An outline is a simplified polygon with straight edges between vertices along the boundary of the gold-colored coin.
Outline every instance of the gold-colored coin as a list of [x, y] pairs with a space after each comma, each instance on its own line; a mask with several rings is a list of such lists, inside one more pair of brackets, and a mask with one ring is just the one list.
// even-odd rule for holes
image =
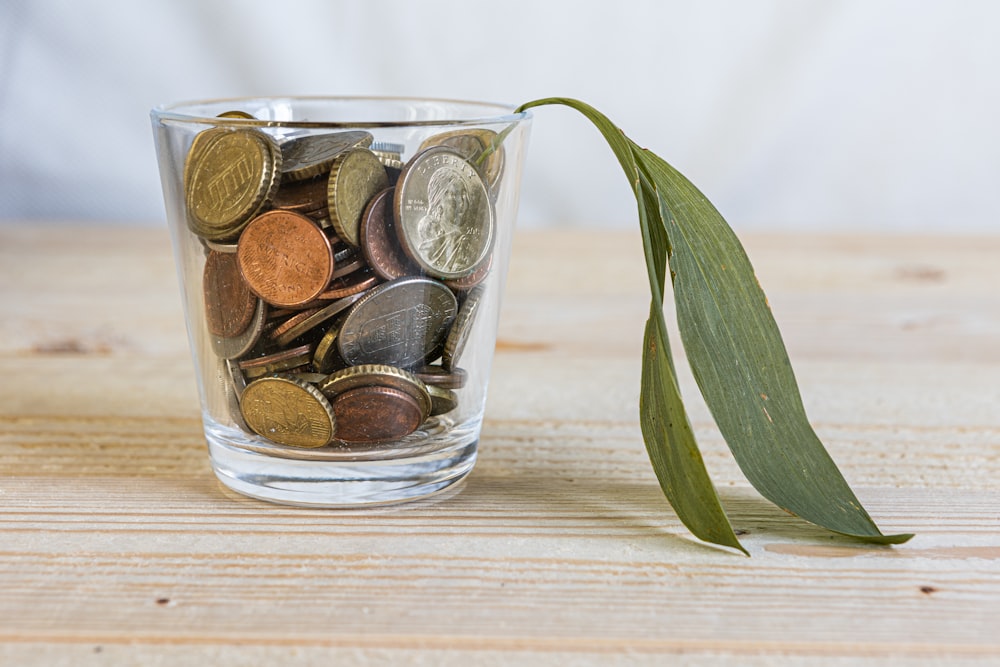
[[370, 150], [363, 148], [355, 148], [338, 154], [331, 165], [328, 183], [328, 204], [330, 219], [339, 238], [352, 246], [359, 246], [359, 231], [361, 216], [369, 200], [380, 191], [388, 187], [389, 182], [385, 168], [379, 160]]
[[312, 364], [315, 369], [322, 373], [331, 373], [339, 366], [343, 366], [344, 362], [340, 359], [338, 350], [336, 344], [336, 339], [340, 328], [340, 324], [335, 322], [327, 331], [317, 344], [314, 354]]
[[457, 408], [459, 403], [458, 396], [455, 391], [448, 389], [431, 385], [426, 386], [431, 397], [432, 405], [430, 416], [435, 416], [447, 413]]
[[[503, 174], [505, 158], [503, 146], [494, 144], [498, 139], [498, 134], [491, 130], [483, 128], [468, 128], [441, 133], [428, 138], [420, 146], [417, 153], [434, 146], [449, 146], [464, 156], [471, 163], [478, 168], [485, 177], [491, 193], [495, 193]], [[480, 160], [481, 156], [489, 150], [493, 146], [493, 150]]]
[[185, 163], [184, 177], [188, 224], [191, 230], [200, 237], [214, 241], [234, 240], [250, 220], [265, 208], [278, 186], [281, 155], [276, 143], [269, 135], [254, 129], [240, 129], [212, 128], [201, 133], [196, 137]]
[[294, 377], [278, 375], [257, 379], [247, 385], [240, 400], [241, 412], [246, 423], [254, 432], [276, 443], [294, 447], [313, 448], [325, 446], [332, 440], [335, 429], [335, 414], [330, 403], [322, 393], [310, 384]]
[[232, 110], [221, 113], [216, 116], [219, 118], [225, 118], [242, 119], [255, 120], [254, 116], [244, 111], [238, 110]]

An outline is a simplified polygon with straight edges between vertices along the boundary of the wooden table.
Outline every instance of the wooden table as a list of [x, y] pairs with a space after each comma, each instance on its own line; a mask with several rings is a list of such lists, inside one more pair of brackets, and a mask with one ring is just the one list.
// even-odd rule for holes
[[643, 448], [637, 423], [638, 353], [648, 296], [637, 235], [601, 232], [517, 232], [479, 462], [464, 487], [446, 497], [383, 509], [331, 511], [275, 506], [234, 495], [217, 484], [207, 463], [168, 237], [159, 229], [2, 224], [0, 233], [0, 665], [269, 665], [730, 664], [998, 664], [1000, 645], [1000, 237], [978, 238], [844, 235], [754, 234], [744, 238], [783, 331], [814, 426], [884, 531], [916, 531], [913, 541], [897, 548], [869, 547], [829, 536], [761, 501], [739, 474], [687, 375], [680, 378], [709, 468], [752, 559], [692, 541], [660, 494]]

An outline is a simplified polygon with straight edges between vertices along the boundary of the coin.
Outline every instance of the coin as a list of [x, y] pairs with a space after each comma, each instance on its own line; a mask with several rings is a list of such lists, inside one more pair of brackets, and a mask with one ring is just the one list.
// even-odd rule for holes
[[401, 250], [395, 230], [391, 211], [394, 192], [394, 188], [387, 188], [374, 196], [369, 202], [361, 218], [359, 234], [361, 249], [368, 264], [378, 275], [387, 280], [418, 274], [419, 270]]
[[419, 403], [424, 419], [431, 411], [431, 399], [425, 384], [413, 374], [399, 368], [382, 364], [364, 364], [345, 368], [331, 374], [317, 386], [325, 396], [334, 399], [340, 394], [359, 387], [375, 386], [388, 387], [407, 393]]
[[334, 160], [338, 155], [352, 148], [368, 146], [372, 143], [373, 136], [365, 131], [347, 131], [334, 133], [303, 135], [287, 141], [281, 144], [282, 162], [282, 181], [300, 181], [324, 174], [329, 171]]
[[226, 243], [212, 241], [205, 239], [200, 239], [207, 251], [213, 251], [223, 253], [232, 254], [236, 253], [238, 248], [237, 244], [232, 242]]
[[482, 283], [491, 271], [493, 258], [492, 253], [488, 260], [475, 271], [465, 276], [459, 278], [448, 280], [443, 280], [444, 284], [454, 291], [459, 292], [465, 292]]
[[429, 416], [437, 416], [451, 411], [457, 408], [459, 403], [458, 395], [452, 390], [431, 385], [427, 385], [427, 389], [431, 398], [432, 406], [431, 411]]
[[289, 211], [271, 210], [257, 217], [248, 225], [240, 237], [237, 255], [242, 275], [252, 291], [272, 305], [290, 307], [306, 304], [315, 299], [329, 284], [334, 270], [334, 259], [330, 241], [316, 225], [306, 217]]
[[235, 239], [247, 223], [264, 208], [277, 189], [281, 160], [280, 151], [272, 138], [259, 130], [212, 128], [197, 135], [185, 162], [184, 177], [188, 223], [191, 230], [200, 237], [215, 241]]
[[242, 356], [252, 349], [262, 335], [267, 317], [267, 307], [265, 301], [256, 298], [256, 305], [253, 316], [249, 325], [243, 332], [236, 336], [232, 337], [219, 336], [215, 335], [210, 336], [211, 345], [216, 355], [223, 359], [234, 359]]
[[252, 320], [257, 304], [257, 299], [241, 276], [238, 263], [234, 254], [210, 251], [206, 257], [202, 284], [205, 308], [205, 320], [207, 328], [212, 335], [224, 337], [234, 337], [246, 330]]
[[309, 315], [301, 320], [297, 320], [293, 326], [276, 335], [275, 339], [278, 344], [284, 346], [326, 321], [345, 310], [365, 295], [359, 293], [339, 299], [322, 307], [309, 311]]
[[353, 273], [365, 267], [366, 263], [363, 257], [351, 253], [343, 262], [339, 262], [332, 276], [333, 279], [338, 279]]
[[478, 171], [461, 155], [449, 147], [441, 146], [427, 149], [413, 158], [405, 167], [395, 190], [394, 207], [397, 234], [403, 249], [427, 275], [444, 279], [456, 279], [473, 273], [489, 260], [495, 238], [495, 212], [486, 184]]
[[470, 291], [461, 306], [445, 340], [442, 356], [442, 365], [445, 370], [451, 371], [464, 350], [480, 307], [484, 290], [480, 285]]
[[304, 345], [294, 348], [280, 351], [267, 355], [239, 362], [238, 366], [247, 378], [256, 378], [266, 375], [293, 369], [309, 364], [312, 357], [312, 350], [310, 345]]
[[342, 358], [349, 364], [385, 364], [406, 368], [425, 363], [442, 344], [457, 310], [457, 301], [453, 293], [438, 281], [421, 277], [404, 277], [383, 284], [371, 290], [350, 309], [341, 328], [337, 343]]
[[327, 216], [327, 180], [323, 176], [299, 182], [289, 183], [282, 181], [281, 185], [273, 197], [271, 203], [274, 208], [289, 210], [308, 215], [321, 212], [323, 216]]
[[314, 354], [312, 363], [315, 370], [328, 374], [333, 372], [336, 368], [341, 368], [345, 365], [343, 361], [340, 357], [336, 345], [336, 339], [339, 333], [340, 325], [335, 322], [322, 337], [317, 344]]
[[291, 329], [319, 311], [320, 307], [313, 307], [308, 309], [299, 311], [293, 311], [286, 319], [269, 331], [268, 336], [271, 340], [277, 340], [285, 334]]
[[447, 389], [455, 389], [462, 388], [466, 384], [468, 377], [467, 372], [461, 368], [454, 368], [449, 372], [440, 366], [432, 365], [428, 365], [414, 371], [414, 375], [428, 386], [435, 386]]
[[376, 386], [366, 386], [352, 389], [336, 396], [332, 403], [337, 422], [336, 439], [354, 443], [375, 443], [391, 441], [404, 437], [417, 430], [425, 417], [417, 400], [405, 392], [388, 387]]
[[221, 113], [216, 116], [219, 118], [224, 118], [247, 119], [253, 120], [256, 118], [254, 116], [246, 112], [239, 110], [232, 110]]
[[241, 411], [247, 425], [256, 433], [276, 443], [296, 447], [316, 448], [327, 445], [333, 437], [336, 421], [332, 406], [323, 394], [309, 383], [289, 376], [270, 376], [257, 379], [247, 385], [240, 400]]
[[339, 299], [361, 293], [369, 289], [379, 283], [379, 276], [367, 272], [357, 277], [351, 276], [350, 280], [343, 278], [335, 278], [330, 284], [326, 290], [317, 297], [320, 300], [328, 300]]
[[246, 378], [235, 363], [231, 360], [221, 360], [218, 372], [219, 379], [226, 397], [226, 405], [229, 417], [237, 428], [244, 431], [250, 430], [243, 419], [239, 403], [239, 399], [246, 386]]
[[335, 158], [330, 170], [328, 185], [328, 203], [330, 218], [339, 238], [353, 246], [357, 246], [359, 242], [359, 227], [361, 215], [370, 198], [389, 185], [385, 168], [371, 151], [363, 148], [356, 148], [341, 153]]
[[[505, 158], [505, 153], [502, 145], [495, 145], [499, 140], [497, 133], [491, 130], [483, 128], [466, 128], [438, 134], [428, 138], [421, 145], [418, 152], [434, 146], [449, 146], [460, 153], [483, 173], [492, 193], [497, 189], [503, 174]], [[479, 162], [485, 152], [486, 157]]]

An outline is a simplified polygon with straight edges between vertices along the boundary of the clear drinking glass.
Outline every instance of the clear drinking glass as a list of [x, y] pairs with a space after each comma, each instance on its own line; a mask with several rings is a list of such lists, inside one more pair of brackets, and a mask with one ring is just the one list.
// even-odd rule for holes
[[498, 104], [430, 99], [292, 97], [214, 100], [161, 106], [150, 113], [211, 462], [218, 479], [237, 492], [274, 502], [331, 507], [396, 502], [425, 496], [449, 487], [470, 472], [475, 461], [518, 202], [519, 183], [531, 116]]

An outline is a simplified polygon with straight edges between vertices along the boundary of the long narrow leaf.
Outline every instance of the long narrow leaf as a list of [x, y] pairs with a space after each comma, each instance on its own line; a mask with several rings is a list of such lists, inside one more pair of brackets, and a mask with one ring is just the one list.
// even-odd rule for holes
[[837, 532], [877, 543], [900, 543], [912, 535], [883, 535], [860, 503], [808, 421], [785, 346], [769, 306], [742, 245], [716, 208], [682, 175], [653, 153], [645, 152], [641, 163], [657, 184], [661, 218], [672, 241], [671, 265], [678, 322], [689, 363], [705, 401], [745, 476], [760, 493], [774, 503], [807, 520]]
[[746, 552], [736, 536], [714, 489], [695, 440], [676, 380], [662, 308], [667, 258], [669, 246], [659, 214], [659, 205], [654, 188], [648, 181], [643, 182], [634, 158], [634, 145], [604, 116], [584, 103], [559, 97], [525, 104], [522, 109], [545, 104], [562, 104], [572, 106], [586, 115], [604, 135], [632, 183], [637, 202], [651, 293], [650, 314], [644, 332], [640, 400], [640, 425], [648, 455], [662, 491], [685, 526], [700, 539]]
[[646, 203], [653, 193], [640, 185], [641, 192], [637, 197], [647, 263], [654, 265], [658, 287], [655, 291], [644, 333], [640, 399], [639, 407], [641, 428], [648, 455], [662, 490], [680, 519], [694, 535], [705, 541], [735, 548], [747, 553], [739, 542], [726, 515], [705, 467], [685, 410], [674, 370], [662, 308], [662, 292], [666, 267], [666, 241], [661, 227], [651, 222]]
[[780, 333], [742, 245], [717, 210], [686, 178], [653, 153], [640, 149], [600, 112], [580, 101], [567, 98], [547, 98], [522, 105], [521, 110], [548, 104], [566, 105], [584, 114], [604, 135], [632, 185], [637, 200], [652, 299], [650, 315], [645, 328], [639, 420], [650, 459], [664, 493], [686, 526], [704, 540], [741, 549], [705, 470], [680, 397], [662, 313], [667, 257], [669, 262], [682, 339], [695, 379], [720, 429], [743, 472], [758, 491], [777, 505], [830, 530], [874, 543], [902, 543], [913, 535], [883, 535], [868, 515], [809, 424]]

